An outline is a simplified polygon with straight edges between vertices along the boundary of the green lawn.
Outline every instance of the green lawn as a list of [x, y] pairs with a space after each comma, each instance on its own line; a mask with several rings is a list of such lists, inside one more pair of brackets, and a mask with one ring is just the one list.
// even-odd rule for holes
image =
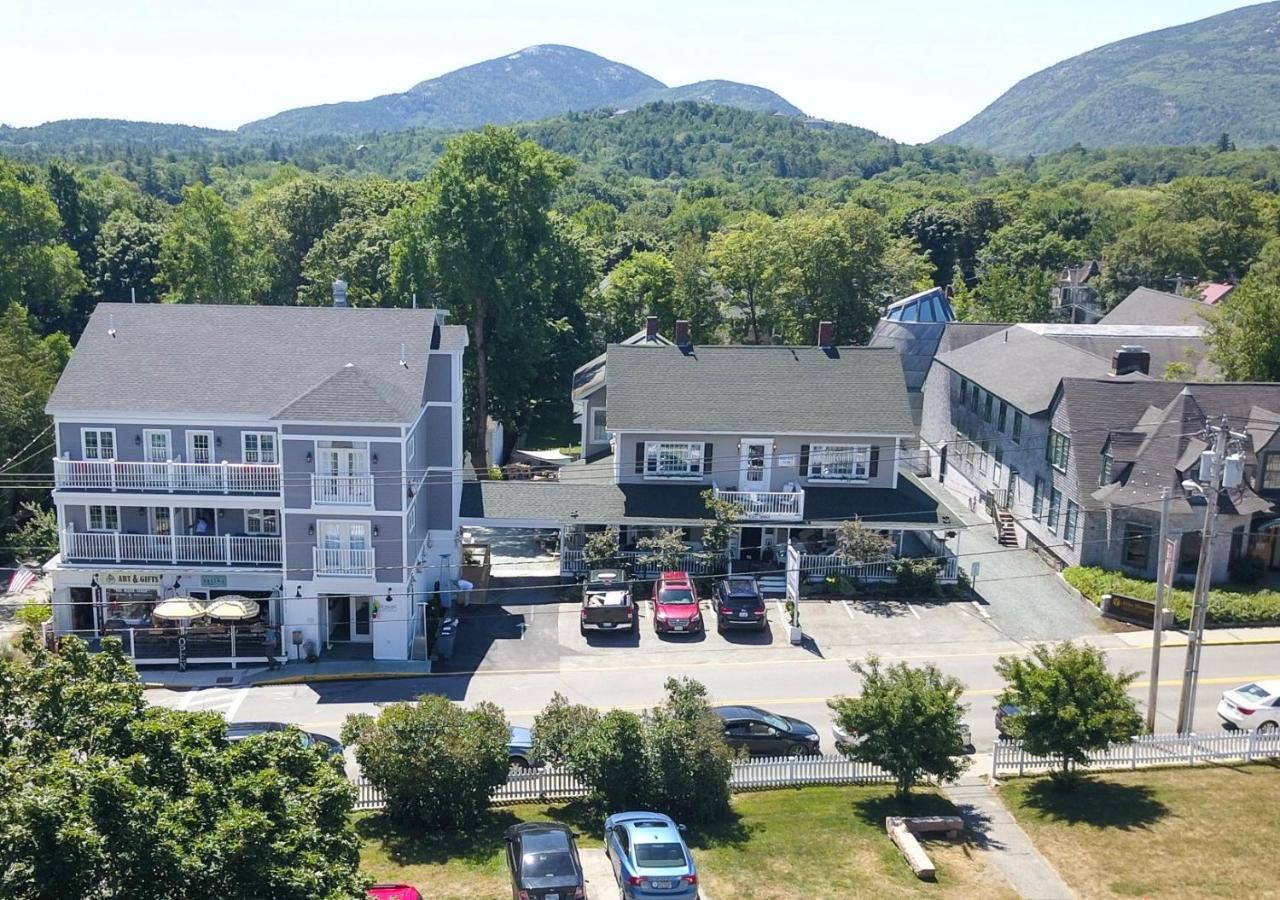
[[1273, 867], [1263, 862], [1280, 843], [1280, 765], [1183, 768], [1093, 775], [1075, 791], [1061, 792], [1046, 778], [1011, 780], [1000, 788], [1002, 799], [1031, 838], [1080, 896], [1092, 898], [1127, 897], [1178, 898], [1276, 896], [1277, 883]]
[[[936, 884], [917, 881], [884, 832], [884, 816], [898, 814], [955, 814], [952, 805], [939, 795], [921, 792], [904, 811], [897, 805], [888, 786], [824, 787], [741, 794], [734, 798], [734, 819], [716, 828], [691, 830], [688, 836], [708, 895], [716, 900], [859, 897], [1013, 897], [998, 874], [987, 867], [969, 844], [942, 840], [926, 842], [939, 871]], [[518, 820], [549, 819], [568, 823], [581, 834], [581, 847], [599, 847], [600, 817], [573, 803], [559, 806], [523, 805], [494, 811], [488, 824], [475, 834], [447, 837], [399, 834], [377, 816], [363, 816], [357, 824], [363, 839], [362, 868], [375, 880], [407, 882], [428, 890], [432, 898], [497, 898], [509, 891], [503, 855], [502, 831]]]
[[[1227, 585], [1211, 589], [1206, 621], [1211, 625], [1256, 625], [1280, 623], [1280, 591], [1265, 588]], [[1155, 582], [1128, 577], [1120, 573], [1089, 567], [1071, 566], [1062, 572], [1066, 580], [1092, 602], [1100, 604], [1102, 595], [1108, 593], [1122, 594], [1148, 600], [1155, 600]], [[1189, 623], [1192, 600], [1191, 589], [1175, 588], [1166, 601], [1165, 606], [1172, 610], [1177, 624], [1183, 628]]]

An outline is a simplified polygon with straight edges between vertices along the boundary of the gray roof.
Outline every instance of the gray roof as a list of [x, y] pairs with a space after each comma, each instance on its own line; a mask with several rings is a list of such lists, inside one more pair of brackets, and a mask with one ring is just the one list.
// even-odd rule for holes
[[[1196, 368], [1205, 368], [1202, 330], [1193, 327], [1141, 326], [1110, 326], [1100, 323], [1095, 325], [1023, 324], [1011, 326], [959, 348], [938, 354], [937, 361], [986, 388], [1025, 412], [1033, 415], [1047, 410], [1062, 377], [1097, 378], [1110, 376], [1112, 354], [1123, 345], [1139, 344], [1151, 352], [1151, 377], [1159, 377], [1169, 362], [1190, 361]], [[1139, 381], [1146, 377], [1136, 373], [1122, 378]]]
[[[464, 519], [528, 523], [532, 525], [589, 524], [668, 525], [701, 523], [709, 519], [702, 495], [705, 484], [672, 484], [553, 481], [467, 481], [463, 483], [460, 517]], [[961, 520], [922, 487], [916, 477], [900, 472], [898, 488], [812, 487], [805, 488], [805, 522], [787, 523], [793, 527], [830, 527], [846, 519], [859, 517], [882, 528], [924, 529], [941, 526], [958, 526]]]
[[[574, 401], [579, 401], [607, 382], [606, 364], [607, 350], [576, 369], [573, 374], [571, 396]], [[660, 334], [649, 337], [647, 327], [636, 332], [620, 343], [624, 345], [657, 344], [669, 346], [674, 343]]]
[[1108, 325], [1204, 325], [1203, 314], [1208, 307], [1201, 300], [1142, 287], [1138, 287], [1103, 318], [1099, 324]]
[[[434, 310], [304, 307], [101, 303], [96, 307], [46, 407], [51, 414], [197, 415], [308, 421], [375, 422], [411, 422], [421, 409], [428, 355], [434, 341], [441, 350], [465, 348], [467, 336], [463, 326], [436, 327], [437, 316]], [[406, 366], [400, 365], [402, 345]]]
[[681, 347], [612, 345], [608, 348], [609, 386], [609, 430], [623, 432], [652, 431], [707, 433], [723, 432], [773, 434], [910, 434], [914, 428], [901, 365], [897, 353], [887, 348], [847, 347], [835, 348], [771, 346], [705, 346]]

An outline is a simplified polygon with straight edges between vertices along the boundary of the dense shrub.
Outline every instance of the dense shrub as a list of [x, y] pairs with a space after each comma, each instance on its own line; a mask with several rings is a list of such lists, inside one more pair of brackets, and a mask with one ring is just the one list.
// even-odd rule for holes
[[[1211, 625], [1245, 624], [1250, 625], [1280, 623], [1280, 591], [1237, 585], [1211, 588], [1207, 612], [1207, 622]], [[1115, 593], [1150, 600], [1155, 598], [1155, 582], [1130, 577], [1096, 567], [1068, 567], [1063, 573], [1066, 580], [1092, 602], [1100, 604], [1102, 594]], [[1184, 627], [1189, 623], [1192, 604], [1192, 590], [1185, 588], [1174, 588], [1166, 597], [1165, 605], [1173, 611], [1176, 624]]]
[[939, 570], [938, 561], [927, 558], [901, 558], [894, 562], [893, 569], [897, 579], [897, 586], [902, 593], [911, 595], [924, 596], [935, 594], [938, 588], [937, 578]]
[[487, 701], [467, 710], [457, 706], [440, 694], [423, 694], [416, 703], [395, 703], [383, 709], [376, 718], [364, 713], [348, 717], [342, 729], [343, 742], [356, 745], [355, 756], [369, 781], [383, 793], [388, 816], [424, 828], [468, 827], [478, 821], [487, 810], [493, 790], [506, 781], [509, 771], [507, 743], [509, 734], [504, 712]]

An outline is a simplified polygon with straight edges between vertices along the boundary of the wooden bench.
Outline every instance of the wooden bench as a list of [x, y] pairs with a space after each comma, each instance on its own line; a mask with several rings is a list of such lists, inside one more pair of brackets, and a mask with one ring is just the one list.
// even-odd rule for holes
[[902, 817], [890, 816], [885, 819], [886, 832], [902, 853], [919, 879], [932, 880], [936, 877], [936, 869], [931, 860], [919, 842], [917, 835], [927, 833], [945, 832], [946, 838], [951, 839], [958, 837], [965, 827], [963, 818], [956, 816]]

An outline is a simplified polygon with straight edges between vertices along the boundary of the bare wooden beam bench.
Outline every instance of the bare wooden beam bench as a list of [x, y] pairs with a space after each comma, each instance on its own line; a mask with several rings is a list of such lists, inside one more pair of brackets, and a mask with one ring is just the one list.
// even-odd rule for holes
[[947, 838], [952, 839], [958, 837], [965, 827], [963, 819], [958, 816], [901, 817], [890, 816], [885, 819], [886, 832], [902, 853], [919, 879], [933, 880], [936, 875], [936, 869], [928, 855], [918, 841], [917, 835], [928, 833], [945, 832]]

